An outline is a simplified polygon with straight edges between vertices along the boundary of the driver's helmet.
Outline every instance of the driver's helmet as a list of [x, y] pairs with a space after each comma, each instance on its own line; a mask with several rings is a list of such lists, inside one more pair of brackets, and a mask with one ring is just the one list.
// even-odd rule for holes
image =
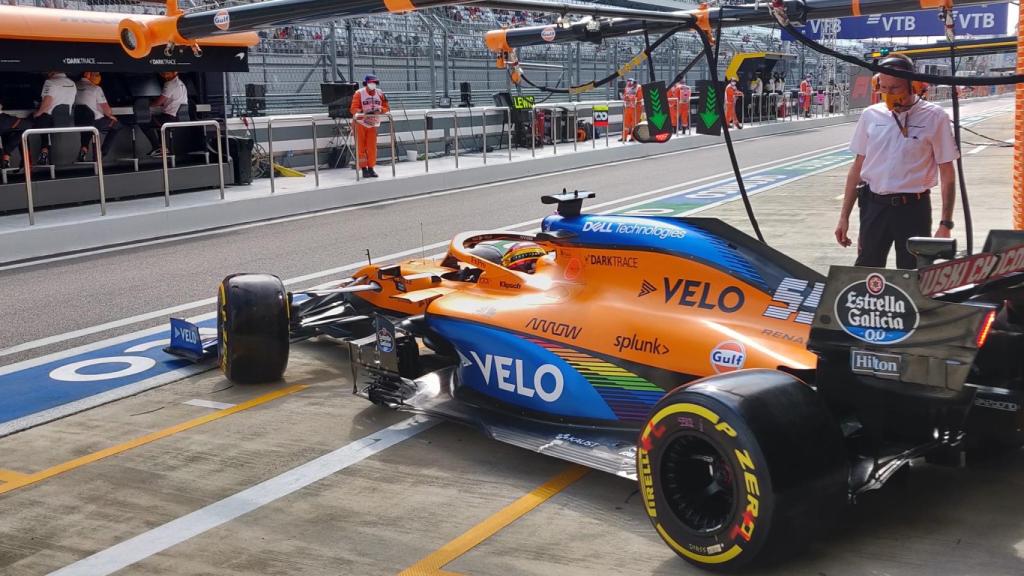
[[538, 244], [531, 242], [519, 242], [509, 247], [502, 259], [502, 265], [509, 269], [522, 272], [533, 273], [535, 269], [537, 261], [546, 255], [546, 251]]
[[492, 242], [481, 242], [467, 251], [472, 255], [495, 264], [501, 265], [504, 252], [501, 247]]

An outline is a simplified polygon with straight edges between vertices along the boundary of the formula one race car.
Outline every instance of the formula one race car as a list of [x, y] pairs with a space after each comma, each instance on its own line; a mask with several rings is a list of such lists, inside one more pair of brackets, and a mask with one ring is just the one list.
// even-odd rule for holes
[[[953, 241], [914, 239], [911, 248], [926, 265], [917, 271], [832, 267], [828, 279], [716, 219], [581, 215], [581, 206], [591, 193], [567, 193], [542, 199], [558, 207], [535, 236], [511, 232], [469, 232], [456, 236], [442, 261], [414, 260], [391, 266], [369, 265], [334, 287], [290, 295], [274, 275], [229, 275], [219, 287], [218, 342], [197, 346], [198, 330], [180, 322], [171, 350], [199, 356], [216, 352], [227, 378], [242, 382], [275, 381], [286, 369], [289, 341], [323, 333], [347, 341], [355, 393], [381, 406], [436, 415], [476, 427], [495, 439], [639, 481], [646, 511], [660, 536], [679, 556], [704, 567], [735, 568], [788, 554], [812, 538], [854, 495], [877, 488], [914, 459], [961, 466], [967, 449], [1017, 448], [1024, 442], [1024, 314], [1024, 234], [993, 231], [982, 255], [934, 264], [955, 254]], [[516, 269], [515, 255], [533, 245], [533, 270]]]

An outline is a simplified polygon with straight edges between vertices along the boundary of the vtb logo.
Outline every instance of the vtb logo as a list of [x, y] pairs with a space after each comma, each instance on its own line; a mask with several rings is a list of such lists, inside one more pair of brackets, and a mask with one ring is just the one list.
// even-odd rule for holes
[[647, 280], [643, 280], [641, 288], [639, 292], [638, 297], [643, 297], [647, 295], [657, 291], [655, 286]]

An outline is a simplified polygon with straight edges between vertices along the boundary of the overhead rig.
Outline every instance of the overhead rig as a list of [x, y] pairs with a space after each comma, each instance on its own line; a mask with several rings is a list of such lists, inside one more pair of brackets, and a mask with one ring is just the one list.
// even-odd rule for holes
[[[193, 45], [200, 38], [256, 29], [288, 23], [386, 13], [401, 13], [443, 6], [470, 4], [481, 8], [537, 11], [582, 17], [576, 22], [493, 31], [488, 33], [485, 42], [495, 53], [508, 52], [518, 47], [573, 41], [599, 42], [604, 39], [633, 34], [662, 32], [678, 27], [682, 30], [702, 29], [708, 33], [721, 22], [722, 27], [774, 24], [776, 20], [770, 9], [772, 3], [760, 0], [743, 5], [710, 8], [705, 5], [690, 11], [662, 11], [633, 9], [608, 6], [570, 4], [540, 0], [484, 0], [473, 2], [465, 0], [273, 0], [203, 11], [185, 13], [178, 7], [177, 0], [168, 0], [166, 14], [158, 19], [143, 20], [133, 16], [122, 19], [118, 26], [118, 36], [124, 51], [137, 58], [143, 58], [155, 45]], [[782, 3], [787, 18], [795, 23], [813, 18], [831, 18], [952, 6], [951, 0], [786, 0]], [[991, 0], [959, 0], [958, 5], [984, 4]]]

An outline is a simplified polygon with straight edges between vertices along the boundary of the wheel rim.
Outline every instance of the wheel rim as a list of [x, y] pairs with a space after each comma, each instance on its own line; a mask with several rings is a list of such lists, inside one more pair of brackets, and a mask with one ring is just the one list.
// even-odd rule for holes
[[668, 507], [683, 526], [697, 534], [706, 535], [719, 531], [725, 527], [733, 514], [736, 497], [732, 467], [724, 454], [704, 438], [690, 434], [683, 434], [672, 439], [665, 452], [661, 462], [660, 475]]

